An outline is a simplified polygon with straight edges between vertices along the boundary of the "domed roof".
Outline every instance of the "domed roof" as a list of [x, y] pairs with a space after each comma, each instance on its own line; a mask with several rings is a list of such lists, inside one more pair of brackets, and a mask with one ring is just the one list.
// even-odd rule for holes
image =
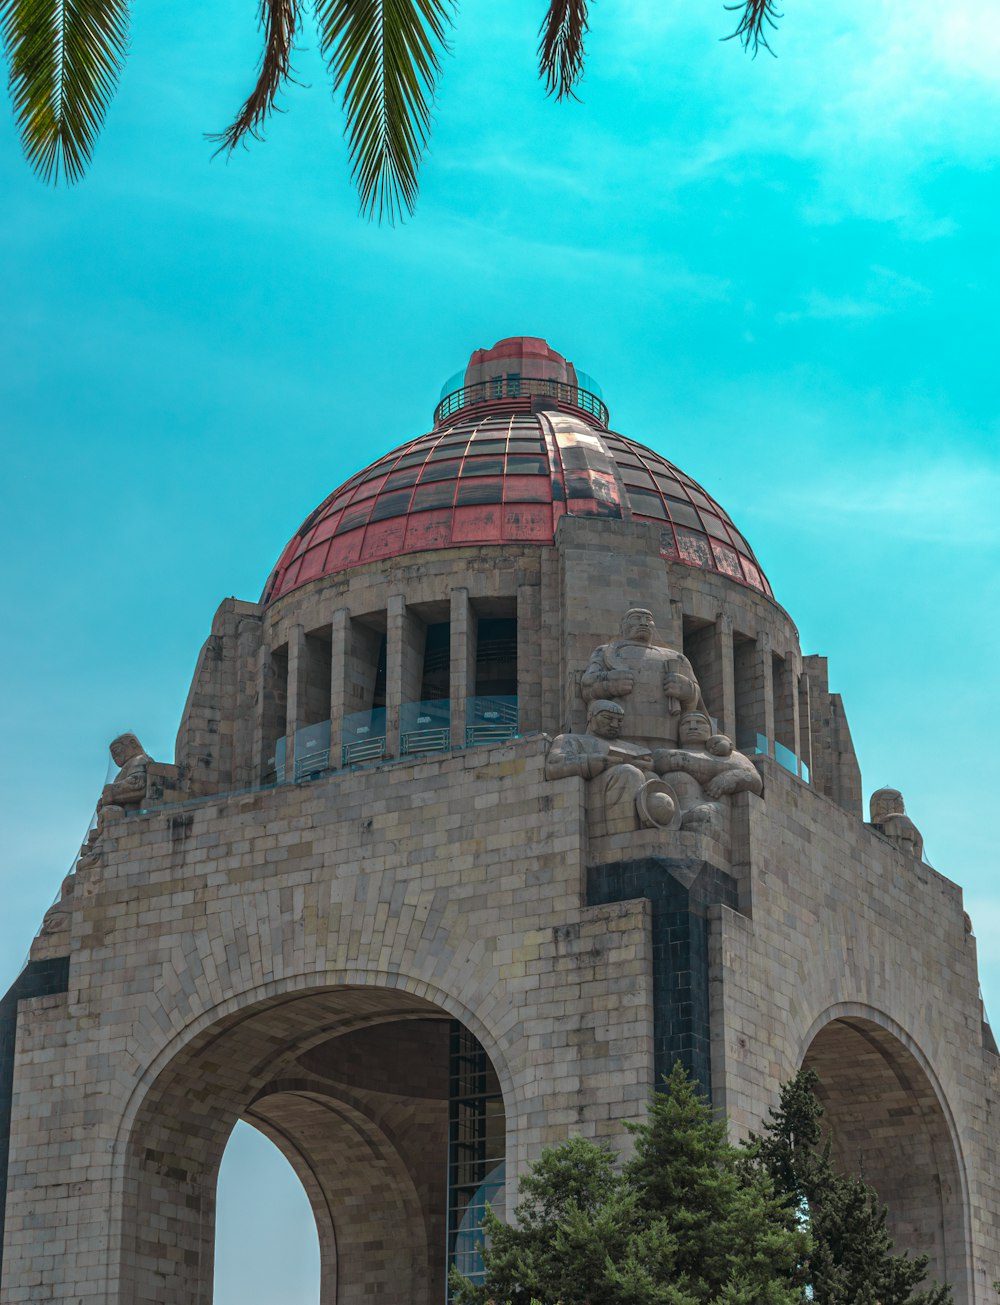
[[559, 520], [564, 514], [658, 523], [663, 557], [720, 574], [771, 596], [771, 589], [749, 545], [725, 511], [696, 482], [659, 454], [607, 428], [608, 414], [593, 381], [535, 337], [517, 337], [476, 353], [438, 405], [434, 430], [388, 453], [341, 485], [306, 520], [284, 550], [265, 587], [261, 602], [272, 602], [310, 581], [370, 562], [424, 550], [508, 543], [553, 544]]

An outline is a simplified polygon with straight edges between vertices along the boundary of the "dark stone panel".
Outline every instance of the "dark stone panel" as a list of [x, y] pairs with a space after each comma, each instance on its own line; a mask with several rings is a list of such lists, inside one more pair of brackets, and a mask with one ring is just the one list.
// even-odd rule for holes
[[67, 992], [69, 984], [69, 956], [64, 956], [29, 962], [0, 1003], [0, 1275], [2, 1270], [13, 1088], [15, 1047], [18, 1004], [21, 1000]]
[[587, 904], [594, 905], [644, 898], [651, 902], [654, 1015], [654, 1068], [657, 1086], [679, 1058], [707, 1096], [711, 1091], [708, 949], [708, 906], [720, 902], [738, 910], [736, 881], [729, 874], [708, 862], [686, 858], [645, 857], [637, 860], [588, 867]]

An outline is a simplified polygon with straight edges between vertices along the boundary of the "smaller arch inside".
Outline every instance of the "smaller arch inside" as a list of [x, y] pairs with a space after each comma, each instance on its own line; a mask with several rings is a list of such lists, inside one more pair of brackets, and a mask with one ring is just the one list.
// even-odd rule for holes
[[967, 1224], [959, 1159], [942, 1103], [929, 1076], [911, 1051], [891, 1032], [866, 1018], [844, 1017], [832, 1020], [814, 1037], [802, 1064], [818, 1073], [817, 1095], [825, 1111], [824, 1120], [833, 1136], [832, 1161], [841, 1172], [859, 1174], [874, 1188], [888, 1209], [888, 1225], [897, 1251], [929, 1255], [928, 1277], [954, 1286], [956, 1305], [965, 1299], [968, 1270]]
[[224, 1153], [217, 1188], [214, 1305], [318, 1305], [320, 1294], [320, 1251], [315, 1222], [307, 1193], [286, 1158], [259, 1130], [241, 1122], [236, 1126]]

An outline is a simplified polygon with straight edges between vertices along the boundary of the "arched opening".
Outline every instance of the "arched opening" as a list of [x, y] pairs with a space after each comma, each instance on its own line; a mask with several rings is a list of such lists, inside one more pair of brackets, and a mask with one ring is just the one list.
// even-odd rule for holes
[[316, 1305], [319, 1300], [320, 1256], [315, 1221], [303, 1185], [279, 1150], [258, 1130], [241, 1122], [236, 1126], [224, 1153], [217, 1187], [214, 1305]]
[[802, 1063], [820, 1076], [817, 1090], [833, 1140], [832, 1160], [841, 1171], [860, 1173], [889, 1209], [888, 1223], [897, 1251], [929, 1255], [929, 1277], [953, 1285], [956, 1303], [969, 1299], [969, 1263], [962, 1170], [943, 1101], [924, 1067], [898, 1036], [871, 1020], [851, 1015], [830, 1020], [812, 1039]]
[[469, 1249], [466, 1231], [489, 1195], [501, 1196], [505, 1119], [496, 1070], [474, 1036], [441, 1008], [424, 999], [393, 990], [344, 988], [267, 999], [200, 1032], [161, 1071], [143, 1100], [131, 1132], [122, 1245], [122, 1299], [152, 1305], [212, 1305], [216, 1186], [223, 1151], [237, 1120], [251, 1124], [274, 1143], [292, 1166], [306, 1193], [318, 1233], [320, 1253], [319, 1305], [357, 1305], [380, 1301], [403, 1305], [439, 1305], [446, 1300], [448, 1261]]

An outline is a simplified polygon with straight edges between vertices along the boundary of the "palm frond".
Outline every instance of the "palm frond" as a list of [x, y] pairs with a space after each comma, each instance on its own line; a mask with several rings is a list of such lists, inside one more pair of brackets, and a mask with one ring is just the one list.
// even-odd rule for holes
[[584, 64], [584, 40], [588, 27], [588, 0], [551, 0], [549, 8], [540, 28], [539, 59], [539, 75], [544, 79], [547, 94], [556, 96], [557, 101], [569, 97], [576, 98], [574, 89], [582, 76]]
[[420, 157], [429, 134], [433, 97], [440, 66], [439, 50], [447, 49], [446, 32], [451, 20], [452, 0], [315, 0], [322, 50], [333, 74], [335, 92], [342, 89], [352, 173], [359, 192], [362, 213], [391, 221], [414, 212]]
[[79, 180], [89, 164], [127, 52], [129, 19], [127, 0], [0, 0], [0, 36], [8, 59], [11, 97], [25, 155], [32, 168], [46, 181], [58, 181], [60, 173], [69, 184]]
[[291, 75], [291, 54], [300, 16], [300, 0], [260, 0], [259, 25], [265, 34], [264, 47], [256, 85], [232, 123], [221, 133], [210, 134], [208, 138], [219, 143], [219, 152], [231, 153], [248, 134], [259, 139], [263, 123], [275, 107], [276, 98]]
[[773, 55], [769, 42], [765, 24], [773, 30], [777, 30], [777, 21], [784, 15], [778, 12], [773, 0], [740, 0], [742, 2], [725, 6], [727, 10], [741, 13], [738, 27], [723, 40], [738, 38], [744, 49], [756, 57], [761, 46]]

